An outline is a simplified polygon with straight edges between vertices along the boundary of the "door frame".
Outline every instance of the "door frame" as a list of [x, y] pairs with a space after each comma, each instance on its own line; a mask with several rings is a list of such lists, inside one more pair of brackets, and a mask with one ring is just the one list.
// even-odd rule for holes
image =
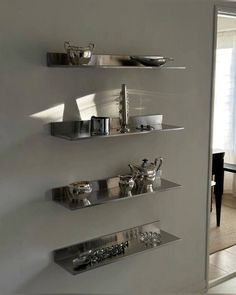
[[[215, 5], [214, 8], [213, 30], [212, 51], [212, 64], [211, 87], [211, 92], [210, 123], [210, 130], [209, 147], [208, 176], [209, 174], [208, 181], [208, 190], [207, 207], [206, 205], [207, 211], [207, 218], [206, 241], [206, 254], [205, 277], [207, 284], [207, 289], [225, 281], [232, 278], [232, 274], [230, 274], [215, 280], [209, 284], [209, 277], [208, 273], [209, 269], [209, 249], [210, 227], [210, 217], [211, 195], [211, 188], [212, 166], [212, 153], [213, 133], [213, 129], [214, 107], [215, 85], [216, 67], [216, 60], [217, 38], [217, 31], [218, 27], [217, 18], [219, 14], [231, 15], [236, 17], [236, 7], [227, 6], [227, 4], [223, 6], [221, 5]], [[228, 3], [231, 4], [233, 3]]]

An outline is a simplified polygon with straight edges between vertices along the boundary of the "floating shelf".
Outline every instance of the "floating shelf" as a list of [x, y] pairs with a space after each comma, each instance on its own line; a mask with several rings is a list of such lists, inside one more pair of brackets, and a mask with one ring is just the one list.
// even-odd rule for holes
[[78, 123], [81, 121], [66, 121], [64, 122], [55, 122], [51, 123], [51, 135], [69, 140], [78, 140], [92, 138], [108, 138], [118, 136], [125, 136], [132, 135], [145, 134], [157, 132], [161, 132], [178, 130], [182, 130], [185, 128], [178, 126], [164, 124], [154, 125], [155, 130], [146, 130], [142, 131], [137, 129], [134, 127], [130, 127], [130, 131], [125, 133], [121, 133], [115, 129], [111, 129], [111, 133], [107, 135], [91, 136], [89, 132], [83, 130], [84, 126], [81, 130], [81, 125]]
[[175, 183], [164, 179], [160, 179], [159, 182], [154, 185], [153, 192], [142, 192], [132, 191], [132, 196], [122, 196], [120, 192], [119, 183], [119, 177], [116, 176], [111, 178], [89, 182], [92, 189], [92, 193], [86, 193], [75, 196], [73, 194], [68, 186], [58, 188], [54, 188], [52, 191], [53, 200], [59, 203], [70, 210], [74, 210], [81, 209], [106, 203], [113, 201], [118, 201], [135, 198], [135, 197], [149, 195], [155, 193], [166, 191], [172, 189], [181, 187], [181, 185]]
[[145, 66], [130, 58], [130, 56], [120, 55], [98, 55], [94, 54], [91, 59], [89, 63], [85, 65], [71, 65], [68, 60], [67, 55], [66, 53], [56, 53], [48, 52], [47, 55], [47, 65], [48, 67], [71, 68], [114, 68], [121, 69], [128, 68], [151, 69], [162, 69], [179, 70], [183, 70], [187, 68], [183, 66]]
[[155, 249], [173, 242], [180, 240], [180, 238], [161, 230], [159, 226], [159, 221], [154, 221], [156, 222], [146, 224], [125, 230], [90, 240], [77, 244], [63, 248], [54, 251], [54, 261], [70, 273], [74, 275], [100, 267], [112, 263], [129, 256], [143, 252], [148, 250]]

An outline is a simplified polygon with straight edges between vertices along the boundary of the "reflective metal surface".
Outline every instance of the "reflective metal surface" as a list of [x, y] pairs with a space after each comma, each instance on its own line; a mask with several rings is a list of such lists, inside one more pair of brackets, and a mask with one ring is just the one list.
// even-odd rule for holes
[[91, 249], [85, 254], [79, 254], [76, 258], [72, 260], [73, 267], [75, 271], [88, 266], [90, 265], [91, 266], [98, 263], [98, 264], [103, 261], [113, 258], [120, 255], [125, 254], [126, 249], [129, 247], [129, 241], [113, 244], [110, 246], [102, 247], [95, 249], [91, 250]]
[[[89, 121], [66, 121], [64, 122], [56, 122], [50, 123], [51, 125], [51, 135], [54, 136], [59, 137], [70, 140], [75, 140], [101, 137], [103, 138], [107, 138], [117, 136], [125, 136], [132, 135], [145, 134], [155, 132], [167, 131], [176, 130], [180, 130], [184, 129], [183, 127], [175, 126], [174, 125], [160, 124], [152, 126], [155, 129], [137, 129], [136, 127], [132, 127], [128, 128], [131, 129], [125, 133], [120, 133], [120, 131], [116, 129], [112, 129], [110, 130], [110, 134], [106, 135], [92, 136], [91, 135], [88, 131], [90, 127], [86, 127], [88, 123], [90, 125]], [[85, 127], [83, 124], [82, 127], [80, 122], [87, 122]]]
[[74, 46], [73, 47], [69, 41], [65, 41], [67, 42], [64, 42], [64, 47], [67, 54], [68, 63], [71, 65], [81, 65], [88, 64], [91, 59], [92, 53], [94, 48], [94, 44], [93, 43], [89, 43], [89, 45], [85, 47]]
[[131, 60], [132, 59], [140, 63], [145, 66], [156, 66], [158, 67], [163, 65], [167, 62], [170, 61], [174, 61], [174, 59], [172, 58], [160, 56], [131, 56]]
[[91, 135], [93, 136], [108, 135], [110, 132], [110, 118], [108, 117], [100, 117], [92, 116], [91, 119]]
[[154, 115], [142, 115], [130, 116], [129, 119], [129, 124], [132, 126], [136, 126], [136, 128], [140, 128], [141, 130], [141, 126], [146, 127], [149, 125], [150, 127], [152, 126], [159, 125], [163, 123], [163, 115], [161, 114], [156, 114]]
[[74, 192], [71, 188], [73, 184], [66, 186], [52, 189], [52, 194], [53, 200], [59, 203], [69, 209], [74, 210], [86, 208], [92, 206], [103, 204], [112, 201], [117, 201], [134, 198], [134, 197], [143, 196], [154, 193], [159, 192], [165, 191], [170, 189], [177, 188], [181, 187], [181, 185], [175, 183], [164, 179], [158, 179], [157, 183], [154, 183], [153, 188], [153, 192], [146, 193], [141, 191], [137, 191], [136, 189], [131, 191], [131, 194], [123, 194], [119, 184], [120, 178], [117, 176], [111, 178], [89, 182], [90, 186], [92, 190], [91, 193], [84, 193], [78, 194]]
[[[71, 65], [69, 61], [66, 53], [56, 53], [48, 52], [47, 55], [47, 65], [50, 67], [73, 67], [90, 68], [94, 67], [105, 68], [127, 68], [160, 69], [187, 69], [184, 67], [178, 66], [174, 66], [170, 67], [162, 66], [163, 62], [156, 63], [152, 63], [151, 66], [146, 66], [142, 63], [146, 62], [147, 65], [147, 60], [144, 55], [144, 62], [141, 55], [139, 59], [124, 55], [101, 55], [93, 54], [90, 61], [85, 65]], [[156, 56], [152, 56], [154, 60]]]
[[56, 136], [57, 136], [73, 140], [74, 139], [82, 139], [91, 137], [91, 122], [90, 120], [86, 120], [84, 121], [71, 121], [57, 122], [51, 123], [51, 135]]
[[132, 175], [120, 175], [119, 178], [119, 184], [120, 192], [121, 196], [126, 197], [131, 197], [132, 195], [132, 191], [134, 190], [135, 180]]
[[120, 133], [126, 133], [130, 131], [130, 130], [128, 127], [128, 113], [129, 113], [128, 109], [129, 105], [128, 101], [127, 88], [126, 84], [122, 84], [122, 89], [121, 89], [119, 105], [120, 123], [121, 127], [119, 130]]
[[131, 168], [131, 173], [135, 181], [135, 187], [138, 193], [139, 192], [153, 192], [153, 186], [156, 179], [157, 174], [161, 167], [163, 162], [163, 158], [159, 157], [154, 160], [154, 162], [151, 162], [147, 159], [143, 159], [143, 163], [139, 166], [137, 165], [129, 164], [130, 170]]
[[162, 246], [171, 242], [179, 240], [179, 238], [164, 231], [160, 230], [159, 221], [154, 221], [156, 222], [146, 224], [97, 238], [73, 245], [60, 249], [54, 251], [54, 261], [69, 272], [74, 275], [114, 262], [122, 258]]

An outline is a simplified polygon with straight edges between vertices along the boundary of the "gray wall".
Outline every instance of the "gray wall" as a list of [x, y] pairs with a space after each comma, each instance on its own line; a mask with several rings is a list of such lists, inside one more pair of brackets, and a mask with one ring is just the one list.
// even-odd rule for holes
[[[1, 99], [0, 118], [0, 192], [1, 199], [0, 214], [0, 283], [1, 293], [103, 293], [156, 294], [162, 291], [201, 288], [205, 286], [206, 216], [209, 134], [213, 5], [210, 1], [168, 0], [109, 1], [105, 0], [45, 0], [41, 1], [23, 0], [1, 0], [0, 19], [0, 95]], [[76, 98], [92, 93], [116, 89], [124, 82], [132, 89], [148, 90], [156, 94], [145, 102], [145, 113], [164, 113], [164, 122], [185, 126], [185, 131], [91, 141], [71, 142], [51, 137], [45, 120], [37, 119], [31, 115], [61, 104], [71, 107]], [[74, 212], [68, 210], [50, 201], [50, 189], [80, 179], [97, 179], [111, 176], [126, 171], [128, 163], [140, 161], [144, 157], [152, 158], [156, 156], [164, 156], [163, 176], [181, 184], [184, 188], [151, 196], [109, 204]], [[51, 261], [51, 250], [98, 236], [152, 221], [161, 218], [162, 228], [182, 238], [180, 242], [112, 264], [78, 276], [72, 276]], [[66, 39], [82, 45], [92, 41], [96, 44], [96, 51], [103, 53], [148, 54], [161, 54], [174, 57], [176, 65], [183, 65], [188, 68], [184, 71], [173, 71], [77, 69], [58, 69], [46, 67], [45, 55], [47, 51], [63, 51], [63, 43]]]

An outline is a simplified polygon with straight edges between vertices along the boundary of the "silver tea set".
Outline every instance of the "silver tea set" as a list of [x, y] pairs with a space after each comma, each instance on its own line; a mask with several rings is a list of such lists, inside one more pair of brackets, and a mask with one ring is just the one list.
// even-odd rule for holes
[[131, 174], [125, 175], [120, 175], [119, 178], [119, 184], [121, 196], [125, 197], [129, 197], [132, 196], [132, 192], [135, 192], [135, 194], [147, 193], [148, 192], [153, 192], [153, 186], [157, 177], [160, 178], [160, 169], [162, 165], [163, 161], [163, 157], [159, 157], [154, 160], [154, 162], [150, 162], [148, 159], [144, 159], [141, 165], [140, 166], [132, 164], [129, 164], [129, 169], [130, 167]]
[[[147, 159], [143, 160], [141, 165], [129, 164], [130, 174], [120, 175], [112, 178], [116, 187], [118, 186], [117, 197], [132, 197], [130, 196], [146, 193], [153, 192], [155, 187], [161, 186], [161, 169], [163, 161], [163, 157], [159, 157], [152, 162]], [[72, 183], [65, 187], [63, 187], [63, 196], [66, 201], [70, 204], [74, 206], [79, 206], [84, 207], [91, 206], [94, 201], [100, 195], [97, 191], [100, 186], [105, 188], [109, 191], [104, 194], [110, 194], [109, 187], [107, 183], [108, 180], [99, 181], [95, 182], [87, 181], [80, 181]]]

